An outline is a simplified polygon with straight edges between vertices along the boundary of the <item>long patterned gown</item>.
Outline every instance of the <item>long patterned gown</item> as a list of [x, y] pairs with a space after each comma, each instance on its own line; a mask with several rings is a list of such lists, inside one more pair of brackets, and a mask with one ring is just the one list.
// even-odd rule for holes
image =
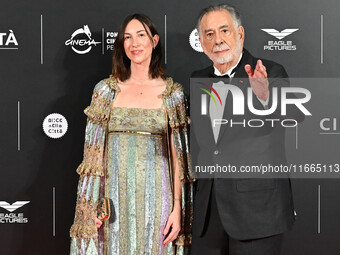
[[[84, 157], [76, 172], [80, 175], [78, 187], [75, 219], [70, 231], [71, 241], [71, 255], [133, 255], [137, 254], [168, 255], [189, 255], [191, 238], [192, 208], [192, 182], [196, 179], [191, 169], [187, 129], [189, 119], [186, 114], [187, 109], [182, 88], [178, 83], [174, 83], [171, 78], [167, 78], [167, 87], [163, 94], [163, 106], [158, 109], [127, 108], [111, 107], [116, 94], [120, 90], [115, 79], [109, 78], [98, 83], [95, 88], [90, 106], [85, 109], [85, 113], [88, 117], [85, 134]], [[167, 140], [167, 130], [170, 126], [172, 131], [180, 175], [182, 190], [182, 214], [181, 221], [182, 229], [176, 241], [164, 247], [162, 243], [164, 239], [163, 231], [173, 206], [172, 176], [168, 153], [169, 149], [169, 140]], [[98, 231], [95, 224], [98, 203], [103, 196], [109, 197], [113, 204], [113, 208], [110, 219], [106, 221]]]
[[173, 199], [171, 187], [170, 171], [168, 161], [166, 132], [167, 124], [166, 115], [164, 109], [116, 108], [112, 108], [109, 124], [107, 182], [107, 195], [114, 202], [115, 220], [108, 228], [108, 254], [112, 255], [119, 254], [174, 254], [174, 247], [171, 243], [165, 248], [162, 243], [164, 239], [163, 232], [168, 217], [172, 210]]

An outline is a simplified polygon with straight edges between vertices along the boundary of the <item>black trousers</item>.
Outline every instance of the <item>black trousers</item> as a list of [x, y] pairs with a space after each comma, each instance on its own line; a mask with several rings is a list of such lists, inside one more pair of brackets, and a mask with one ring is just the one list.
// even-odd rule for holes
[[[222, 225], [218, 211], [215, 197], [214, 186], [212, 190], [203, 234], [201, 237], [193, 235], [191, 251], [191, 255], [279, 255], [282, 246], [283, 234], [280, 234], [264, 238], [247, 240], [236, 240], [230, 237], [225, 231]], [[195, 230], [195, 224], [192, 229]]]

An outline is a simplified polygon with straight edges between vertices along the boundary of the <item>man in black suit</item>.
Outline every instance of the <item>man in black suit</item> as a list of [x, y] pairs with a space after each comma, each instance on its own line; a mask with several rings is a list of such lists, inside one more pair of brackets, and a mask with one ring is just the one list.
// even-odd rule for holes
[[[282, 242], [283, 233], [291, 229], [295, 219], [290, 179], [286, 178], [246, 178], [216, 178], [206, 179], [198, 179], [194, 201], [194, 209], [192, 255], [242, 255], [246, 254], [257, 255], [279, 255]], [[255, 58], [243, 47], [245, 31], [241, 24], [240, 15], [233, 7], [223, 4], [207, 7], [201, 13], [198, 19], [197, 27], [204, 52], [212, 61], [213, 65], [201, 70], [192, 73], [192, 78], [201, 78], [225, 76], [230, 77], [231, 83], [239, 88], [246, 94], [247, 88], [251, 87], [253, 94], [253, 104], [256, 109], [269, 109], [272, 103], [271, 92], [273, 87], [289, 86], [288, 76], [284, 68], [275, 62]], [[269, 125], [259, 128], [244, 127], [240, 125], [232, 127], [222, 124], [218, 131], [210, 127], [210, 133], [199, 136], [197, 140], [199, 151], [197, 159], [213, 164], [223, 165], [227, 162], [233, 165], [269, 164], [277, 165], [286, 163], [284, 136], [285, 132], [283, 127], [277, 124], [273, 127]], [[222, 112], [223, 119], [231, 117], [238, 121], [240, 116], [232, 116], [232, 100], [231, 93], [222, 89], [222, 94], [226, 93], [225, 106]], [[299, 122], [304, 118], [295, 106], [287, 107], [287, 118], [294, 118]], [[271, 116], [281, 120], [280, 107]], [[197, 134], [202, 126], [193, 123], [193, 131]], [[248, 119], [255, 116], [248, 110], [242, 118]], [[210, 105], [209, 111], [210, 119], [212, 114]]]

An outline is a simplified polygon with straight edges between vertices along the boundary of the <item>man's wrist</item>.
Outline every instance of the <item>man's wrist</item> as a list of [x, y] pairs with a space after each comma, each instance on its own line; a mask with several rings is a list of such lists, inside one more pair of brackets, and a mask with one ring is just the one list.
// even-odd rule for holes
[[265, 102], [265, 101], [269, 101], [269, 98], [270, 92], [268, 89], [267, 91], [262, 94], [262, 95], [258, 97], [259, 99]]
[[263, 109], [268, 109], [269, 102], [269, 98], [270, 94], [269, 89], [267, 93], [264, 93], [266, 94], [262, 97], [258, 97], [257, 95], [257, 98], [263, 106], [265, 108]]

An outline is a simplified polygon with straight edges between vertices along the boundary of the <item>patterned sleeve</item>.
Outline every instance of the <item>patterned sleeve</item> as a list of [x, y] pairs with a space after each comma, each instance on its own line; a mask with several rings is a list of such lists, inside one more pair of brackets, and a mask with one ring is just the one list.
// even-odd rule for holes
[[97, 214], [97, 207], [100, 195], [100, 187], [104, 177], [105, 165], [104, 155], [105, 149], [107, 126], [109, 115], [109, 105], [115, 93], [110, 89], [105, 80], [100, 82], [95, 86], [91, 103], [84, 111], [88, 118], [85, 133], [83, 160], [77, 169], [77, 172], [80, 176], [77, 191], [77, 197], [74, 222], [70, 230], [71, 244], [71, 255], [85, 254], [86, 255], [93, 255], [98, 254], [98, 234], [95, 222]]
[[173, 141], [175, 146], [178, 162], [182, 187], [182, 222], [181, 231], [176, 241], [177, 249], [177, 254], [188, 254], [191, 241], [191, 234], [193, 211], [193, 183], [195, 180], [195, 176], [191, 166], [191, 158], [189, 148], [189, 129], [190, 119], [188, 116], [188, 108], [185, 96], [182, 88], [180, 84], [174, 82], [171, 94], [165, 99], [166, 106], [169, 118], [169, 122], [173, 135]]

